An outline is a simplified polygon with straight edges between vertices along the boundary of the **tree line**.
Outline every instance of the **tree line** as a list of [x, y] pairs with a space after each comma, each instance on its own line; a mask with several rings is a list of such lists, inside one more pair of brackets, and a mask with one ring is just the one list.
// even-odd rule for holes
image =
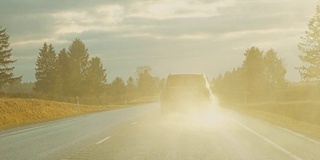
[[103, 66], [99, 57], [94, 57], [89, 60], [89, 55], [88, 50], [83, 42], [79, 39], [75, 39], [68, 49], [69, 50], [63, 49], [57, 54], [54, 49], [53, 45], [51, 44], [44, 43], [42, 48], [40, 50], [36, 63], [36, 71], [35, 75], [36, 79], [34, 91], [46, 94], [53, 95], [71, 96], [75, 97], [77, 96], [81, 97], [86, 94], [93, 94], [97, 96], [101, 95], [106, 87], [106, 71]]
[[75, 39], [67, 50], [64, 48], [57, 54], [52, 44], [44, 43], [39, 53], [36, 63], [36, 71], [35, 75], [36, 79], [34, 91], [42, 94], [64, 97], [79, 97], [83, 99], [91, 99], [94, 101], [104, 99], [115, 102], [121, 102], [131, 100], [138, 97], [145, 96], [155, 96], [158, 91], [158, 83], [157, 79], [151, 75], [151, 68], [147, 66], [137, 67], [137, 73], [138, 77], [136, 80], [130, 76], [126, 82], [121, 77], [116, 77], [109, 85], [107, 82], [107, 72], [102, 63], [100, 57], [95, 57], [89, 58], [88, 50], [83, 42], [79, 39]]
[[[14, 85], [13, 89], [23, 91], [23, 93], [18, 95], [22, 97], [31, 97], [63, 101], [69, 101], [74, 102], [77, 97], [81, 99], [84, 103], [95, 104], [123, 103], [133, 101], [136, 99], [156, 96], [159, 92], [160, 79], [151, 75], [152, 69], [148, 66], [142, 66], [138, 67], [136, 72], [137, 78], [130, 76], [126, 82], [121, 77], [117, 77], [110, 83], [107, 82], [107, 70], [103, 67], [103, 63], [99, 57], [90, 57], [88, 50], [83, 41], [76, 39], [72, 42], [68, 49], [63, 48], [58, 52], [56, 52], [54, 46], [45, 42], [39, 50], [36, 62], [36, 71], [35, 75], [36, 81], [33, 83], [21, 83], [22, 76], [16, 78], [12, 73], [14, 69], [13, 64], [17, 60], [11, 60], [12, 50], [10, 47], [9, 38], [10, 36], [6, 33], [6, 29], [0, 28], [0, 88], [3, 90], [10, 90], [10, 85]], [[30, 93], [29, 87], [33, 85], [32, 89], [34, 93]], [[17, 95], [19, 93], [17, 93], [11, 89], [11, 92]]]
[[248, 49], [244, 52], [245, 59], [241, 67], [236, 68], [231, 71], [219, 76], [212, 81], [213, 85], [213, 91], [222, 98], [230, 100], [239, 100], [241, 101], [248, 96], [247, 100], [254, 101], [264, 100], [269, 93], [273, 93], [275, 91], [283, 89], [287, 84], [285, 77], [286, 71], [283, 62], [284, 61], [277, 56], [277, 52], [271, 49], [264, 53], [264, 52], [257, 47], [252, 47]]
[[287, 80], [285, 79], [286, 71], [283, 60], [278, 57], [276, 52], [272, 49], [271, 49], [264, 53], [258, 47], [252, 47], [246, 50], [244, 54], [245, 58], [241, 66], [216, 77], [212, 80], [214, 92], [225, 102], [227, 101], [240, 102], [253, 102], [270, 101], [293, 100], [301, 99], [301, 97], [316, 97], [316, 95], [320, 95], [320, 30], [320, 5], [317, 5], [316, 9], [316, 13], [311, 19], [308, 24], [308, 29], [305, 33], [305, 35], [301, 37], [301, 41], [298, 45], [298, 49], [302, 52], [299, 56], [300, 60], [303, 62], [302, 66], [296, 68], [300, 74], [302, 82], [313, 84], [317, 84], [317, 89], [310, 90], [310, 85], [301, 86], [297, 86], [289, 88]]

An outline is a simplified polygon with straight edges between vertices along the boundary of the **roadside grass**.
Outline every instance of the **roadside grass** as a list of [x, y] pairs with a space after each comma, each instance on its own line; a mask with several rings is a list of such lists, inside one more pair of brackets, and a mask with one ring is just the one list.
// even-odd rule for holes
[[248, 105], [241, 104], [235, 105], [231, 108], [254, 117], [270, 122], [273, 124], [292, 130], [296, 132], [304, 134], [320, 140], [320, 101], [292, 101], [288, 102], [270, 102], [266, 103], [246, 104]]
[[317, 140], [319, 141], [320, 139], [320, 125], [297, 120], [281, 115], [263, 111], [251, 110], [250, 110], [246, 112], [246, 113], [254, 117], [258, 118], [276, 125], [293, 131], [307, 136]]
[[316, 124], [320, 125], [320, 101], [291, 101], [289, 102], [274, 102], [264, 103], [250, 104], [246, 106], [242, 105], [242, 108], [246, 108], [251, 110], [255, 110], [267, 112], [282, 115], [296, 120], [314, 124]]
[[3, 129], [15, 127], [27, 124], [39, 122], [52, 120], [66, 117], [88, 113], [93, 112], [110, 110], [114, 109], [123, 108], [127, 105], [106, 105], [102, 106], [84, 105], [80, 105], [80, 110], [78, 110], [77, 104], [59, 102], [43, 100], [35, 99], [30, 99], [8, 98], [0, 98], [0, 129]]

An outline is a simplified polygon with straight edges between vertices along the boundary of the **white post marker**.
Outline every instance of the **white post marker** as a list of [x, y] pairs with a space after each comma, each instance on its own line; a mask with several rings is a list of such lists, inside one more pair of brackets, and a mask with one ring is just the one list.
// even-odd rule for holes
[[244, 99], [245, 107], [247, 107], [247, 96], [248, 92], [245, 92]]
[[79, 101], [79, 97], [77, 95], [76, 99], [77, 97], [77, 102], [78, 112], [80, 112], [80, 106]]

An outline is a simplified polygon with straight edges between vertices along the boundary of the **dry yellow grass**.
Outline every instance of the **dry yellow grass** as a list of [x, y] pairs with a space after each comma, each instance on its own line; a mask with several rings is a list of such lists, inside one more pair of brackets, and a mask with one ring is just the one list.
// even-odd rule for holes
[[80, 112], [78, 109], [77, 104], [66, 103], [51, 101], [32, 99], [7, 98], [0, 98], [0, 129], [6, 128], [13, 127], [26, 124], [55, 119], [74, 115], [78, 115], [86, 113], [107, 110], [116, 109], [122, 106], [98, 106], [80, 105]]
[[267, 112], [263, 111], [247, 109], [235, 109], [238, 111], [249, 115], [256, 118], [266, 121], [281, 127], [286, 128], [293, 131], [306, 135], [315, 139], [320, 140], [320, 125], [297, 120], [294, 119], [283, 115]]
[[231, 105], [231, 108], [236, 110], [250, 115], [255, 117], [289, 129], [315, 138], [320, 140], [320, 101], [289, 101], [285, 102], [270, 102], [266, 103], [246, 104], [248, 105], [241, 104], [235, 105]]

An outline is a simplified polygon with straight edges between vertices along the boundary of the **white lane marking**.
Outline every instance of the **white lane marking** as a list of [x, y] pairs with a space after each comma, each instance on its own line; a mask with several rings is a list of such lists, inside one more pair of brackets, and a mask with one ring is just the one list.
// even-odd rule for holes
[[279, 126], [274, 126], [281, 130], [285, 131], [286, 132], [294, 135], [301, 138], [314, 143], [318, 145], [320, 145], [320, 142], [313, 139], [307, 137], [301, 134], [297, 133], [293, 131]]
[[96, 143], [98, 145], [103, 143], [111, 138], [112, 137], [107, 137], [101, 140]]
[[134, 125], [138, 123], [137, 121], [136, 121], [131, 124], [132, 125]]
[[264, 140], [276, 148], [285, 153], [295, 160], [302, 160], [302, 158], [301, 158], [289, 151], [285, 149], [279, 145], [265, 137], [253, 130], [247, 126], [235, 120], [230, 118], [233, 121], [247, 130], [254, 134], [260, 138]]
[[0, 137], [3, 137], [11, 135], [25, 132], [29, 131], [43, 128], [52, 126], [65, 122], [70, 122], [75, 121], [83, 118], [75, 118], [77, 119], [68, 120], [54, 123], [46, 125], [39, 126], [25, 129], [20, 130], [7, 133], [3, 134], [0, 135]]

